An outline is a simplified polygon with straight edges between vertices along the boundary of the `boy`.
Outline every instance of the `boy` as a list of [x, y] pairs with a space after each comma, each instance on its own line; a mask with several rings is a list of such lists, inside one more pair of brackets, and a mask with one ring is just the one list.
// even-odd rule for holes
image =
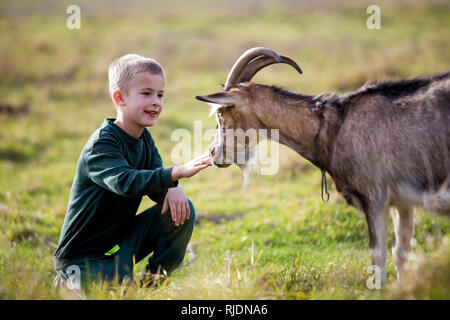
[[[208, 155], [203, 155], [183, 165], [165, 169], [153, 139], [146, 127], [153, 126], [162, 111], [165, 82], [165, 74], [159, 63], [152, 59], [130, 54], [115, 60], [109, 67], [109, 90], [117, 111], [117, 119], [107, 119], [90, 137], [80, 156], [75, 177], [71, 189], [68, 208], [57, 248], [54, 254], [54, 263], [57, 274], [55, 284], [63, 283], [77, 287], [78, 280], [86, 290], [89, 281], [99, 279], [107, 281], [117, 280], [120, 284], [124, 279], [133, 279], [133, 265], [153, 252], [146, 267], [146, 281], [161, 273], [170, 274], [182, 261], [193, 230], [195, 214], [193, 205], [186, 197], [177, 180], [184, 178], [189, 178], [210, 165]], [[136, 216], [141, 200], [145, 194], [157, 203]]]

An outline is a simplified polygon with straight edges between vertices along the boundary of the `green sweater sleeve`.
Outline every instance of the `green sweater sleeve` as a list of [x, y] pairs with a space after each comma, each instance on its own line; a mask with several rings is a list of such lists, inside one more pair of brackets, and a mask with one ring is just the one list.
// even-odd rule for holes
[[172, 168], [166, 168], [160, 167], [149, 170], [138, 170], [129, 165], [129, 164], [120, 151], [120, 147], [118, 143], [112, 139], [102, 139], [95, 142], [89, 152], [86, 152], [84, 161], [86, 165], [89, 178], [97, 184], [106, 189], [119, 195], [131, 198], [141, 197], [153, 193], [172, 187], [176, 186], [176, 183], [172, 182], [171, 174]]
[[[163, 162], [158, 150], [154, 143], [153, 138], [152, 141], [152, 156], [151, 169], [153, 169], [163, 167]], [[163, 190], [157, 192], [151, 193], [148, 194], [148, 197], [157, 203], [163, 203], [166, 195], [167, 193], [167, 189], [163, 189]], [[174, 181], [173, 183], [175, 187], [176, 186], [178, 185], [178, 181]]]

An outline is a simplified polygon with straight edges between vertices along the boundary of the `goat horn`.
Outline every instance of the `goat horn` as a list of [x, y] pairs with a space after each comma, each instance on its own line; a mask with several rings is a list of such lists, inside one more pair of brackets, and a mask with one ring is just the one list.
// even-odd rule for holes
[[253, 59], [259, 56], [269, 56], [278, 62], [281, 62], [281, 57], [274, 51], [268, 48], [260, 47], [257, 47], [250, 49], [243, 53], [238, 59], [233, 66], [227, 78], [227, 80], [223, 90], [228, 91], [230, 87], [234, 85], [242, 72], [248, 63]]
[[236, 83], [247, 82], [251, 80], [257, 72], [265, 67], [275, 63], [283, 63], [291, 65], [294, 68], [302, 75], [302, 71], [296, 62], [289, 58], [284, 56], [280, 56], [282, 61], [277, 61], [269, 56], [259, 56], [248, 63], [244, 69], [236, 82]]

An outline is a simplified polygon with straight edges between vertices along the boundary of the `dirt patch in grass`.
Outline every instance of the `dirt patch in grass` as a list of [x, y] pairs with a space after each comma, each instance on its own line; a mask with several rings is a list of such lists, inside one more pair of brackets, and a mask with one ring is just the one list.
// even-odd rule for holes
[[0, 150], [0, 160], [5, 160], [14, 162], [18, 162], [22, 163], [23, 162], [27, 162], [29, 159], [28, 155], [24, 152], [15, 150]]
[[29, 113], [30, 106], [28, 104], [18, 105], [20, 106], [15, 106], [8, 104], [4, 103], [0, 103], [0, 115], [11, 116], [22, 116], [28, 113]]
[[8, 237], [10, 241], [19, 243], [30, 242], [34, 243], [37, 242], [38, 235], [35, 230], [30, 229], [25, 227], [19, 230], [13, 231], [8, 234]]
[[243, 216], [243, 213], [234, 213], [232, 214], [212, 214], [202, 215], [198, 215], [197, 214], [195, 223], [197, 224], [200, 222], [207, 221], [212, 223], [216, 225], [221, 223], [224, 222], [232, 221]]

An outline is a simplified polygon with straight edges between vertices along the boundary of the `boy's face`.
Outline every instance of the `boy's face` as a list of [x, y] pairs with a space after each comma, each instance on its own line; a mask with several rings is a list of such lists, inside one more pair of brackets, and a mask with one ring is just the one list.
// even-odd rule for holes
[[165, 84], [165, 78], [160, 74], [153, 74], [149, 72], [139, 72], [131, 82], [127, 93], [123, 94], [122, 98], [124, 105], [119, 109], [123, 116], [123, 120], [127, 122], [127, 125], [142, 129], [149, 126], [153, 126], [163, 109], [163, 99]]

